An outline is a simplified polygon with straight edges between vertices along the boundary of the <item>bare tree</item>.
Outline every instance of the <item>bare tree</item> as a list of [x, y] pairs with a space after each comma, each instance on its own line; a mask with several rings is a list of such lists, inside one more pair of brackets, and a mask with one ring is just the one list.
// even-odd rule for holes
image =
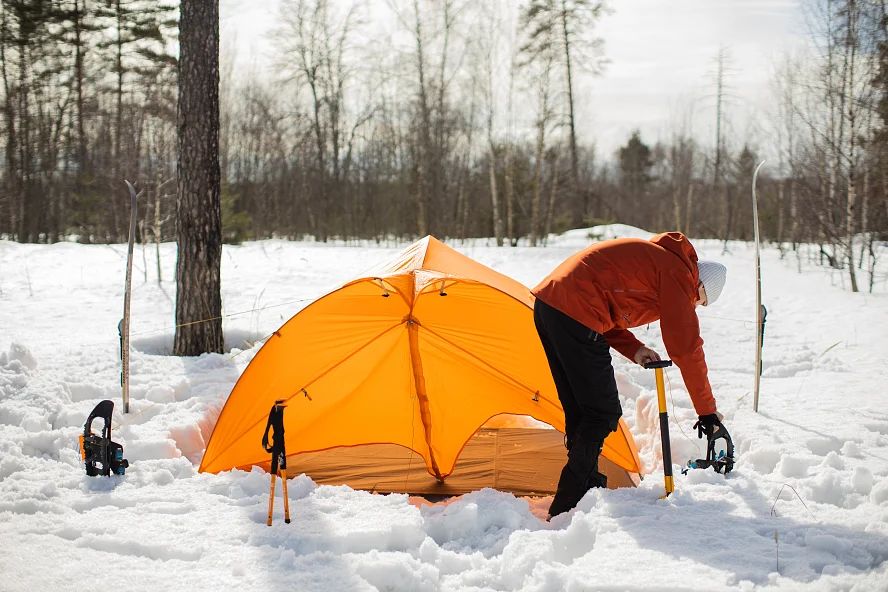
[[558, 46], [564, 79], [564, 87], [567, 103], [571, 172], [570, 185], [576, 203], [583, 203], [584, 214], [588, 206], [585, 196], [580, 196], [579, 164], [574, 91], [577, 66], [597, 75], [604, 65], [602, 40], [591, 36], [592, 30], [605, 11], [605, 3], [600, 0], [530, 0], [523, 13], [522, 19], [527, 39], [522, 51], [527, 54], [536, 56]]
[[554, 114], [552, 102], [552, 93], [550, 81], [555, 61], [555, 52], [550, 50], [554, 47], [551, 43], [539, 47], [548, 47], [550, 51], [543, 51], [537, 54], [538, 62], [533, 65], [534, 71], [533, 75], [537, 99], [535, 124], [536, 134], [535, 171], [533, 185], [533, 197], [531, 211], [531, 221], [530, 242], [531, 246], [537, 246], [541, 238], [541, 199], [543, 188], [543, 171], [547, 132], [551, 124]]
[[482, 18], [478, 41], [483, 60], [486, 80], [486, 90], [485, 97], [487, 105], [487, 140], [489, 152], [489, 169], [490, 189], [494, 234], [497, 246], [503, 246], [505, 230], [497, 185], [496, 165], [497, 159], [494, 132], [494, 124], [497, 98], [495, 92], [495, 78], [496, 64], [500, 42], [499, 31], [501, 27], [495, 4], [483, 5], [485, 9]]

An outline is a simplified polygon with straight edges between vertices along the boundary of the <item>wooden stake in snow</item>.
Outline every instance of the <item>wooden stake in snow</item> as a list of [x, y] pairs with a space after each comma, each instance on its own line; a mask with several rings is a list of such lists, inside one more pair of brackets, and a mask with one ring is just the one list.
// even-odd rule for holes
[[756, 344], [756, 354], [754, 374], [754, 411], [758, 413], [760, 380], [761, 376], [762, 360], [763, 317], [762, 313], [761, 294], [761, 275], [759, 221], [757, 205], [756, 186], [757, 174], [766, 161], [762, 161], [755, 170], [752, 183], [752, 192], [753, 214], [755, 249], [756, 277], [756, 301], [755, 318], [757, 319]]
[[130, 310], [133, 255], [137, 213], [137, 197], [133, 185], [125, 181], [130, 193], [131, 201], [131, 214], [129, 234], [127, 264], [125, 284], [124, 307], [123, 317], [118, 327], [121, 341], [121, 360], [122, 364], [121, 375], [121, 381], [124, 413], [129, 413], [129, 349], [130, 327]]

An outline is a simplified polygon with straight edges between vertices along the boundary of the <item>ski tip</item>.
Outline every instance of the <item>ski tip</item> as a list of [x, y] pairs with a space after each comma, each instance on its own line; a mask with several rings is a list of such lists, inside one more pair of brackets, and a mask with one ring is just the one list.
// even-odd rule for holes
[[[132, 204], [135, 207], [137, 199], [137, 193], [134, 187], [128, 180], [124, 180], [126, 185], [128, 188]], [[133, 209], [133, 216], [131, 222], [133, 224], [135, 224], [135, 209]]]

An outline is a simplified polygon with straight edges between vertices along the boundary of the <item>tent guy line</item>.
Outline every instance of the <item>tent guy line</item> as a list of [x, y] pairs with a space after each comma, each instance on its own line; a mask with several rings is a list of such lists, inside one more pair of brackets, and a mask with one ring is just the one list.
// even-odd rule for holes
[[[182, 385], [158, 400], [153, 402], [145, 408], [123, 421], [113, 428], [115, 430], [120, 430], [122, 427], [150, 409], [186, 388], [205, 378], [209, 375], [248, 350], [240, 350], [209, 370]], [[264, 341], [277, 333], [277, 331], [265, 336], [254, 342], [254, 345]]]
[[194, 325], [235, 316], [253, 313], [297, 303], [304, 302], [308, 302], [316, 300], [318, 298], [305, 298], [278, 304], [265, 306], [248, 310], [223, 315], [195, 321], [188, 322], [180, 324], [133, 333], [132, 336], [140, 336], [159, 332], [186, 326]]

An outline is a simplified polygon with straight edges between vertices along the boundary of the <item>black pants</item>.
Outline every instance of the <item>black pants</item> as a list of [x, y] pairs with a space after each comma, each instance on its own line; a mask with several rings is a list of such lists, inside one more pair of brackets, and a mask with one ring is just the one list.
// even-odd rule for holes
[[552, 516], [573, 508], [590, 487], [604, 487], [607, 479], [597, 471], [598, 459], [604, 439], [617, 428], [622, 413], [608, 344], [603, 336], [554, 308], [537, 299], [534, 308], [535, 325], [545, 351], [565, 416], [566, 433], [569, 460], [563, 470], [556, 495], [549, 512]]
[[610, 433], [616, 430], [622, 413], [608, 344], [603, 336], [554, 308], [537, 299], [534, 308], [534, 319], [537, 331], [542, 342], [565, 415], [567, 440], [572, 443], [581, 432], [586, 440], [602, 440]]

